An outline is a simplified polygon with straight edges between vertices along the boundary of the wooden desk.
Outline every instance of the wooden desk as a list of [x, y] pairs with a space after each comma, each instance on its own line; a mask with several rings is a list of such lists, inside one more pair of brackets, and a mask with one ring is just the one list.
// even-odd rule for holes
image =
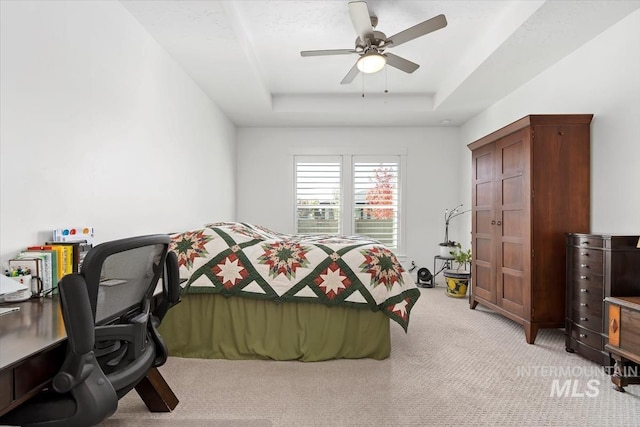
[[611, 379], [615, 385], [616, 390], [623, 392], [625, 391], [623, 387], [630, 384], [640, 384], [640, 375], [636, 372], [632, 375], [625, 370], [625, 363], [629, 361], [637, 363], [640, 363], [640, 296], [632, 297], [609, 297], [605, 298], [605, 302], [609, 304], [609, 332], [608, 343], [604, 346], [610, 353], [615, 362], [614, 369]]
[[[67, 340], [58, 297], [33, 299], [26, 302], [5, 304], [5, 306], [19, 306], [21, 310], [0, 316], [0, 415], [4, 414], [37, 394], [50, 384], [52, 378], [58, 371], [65, 357]], [[152, 368], [144, 379], [136, 386], [136, 390], [151, 412], [169, 412], [177, 406], [178, 400], [173, 392], [156, 368]]]

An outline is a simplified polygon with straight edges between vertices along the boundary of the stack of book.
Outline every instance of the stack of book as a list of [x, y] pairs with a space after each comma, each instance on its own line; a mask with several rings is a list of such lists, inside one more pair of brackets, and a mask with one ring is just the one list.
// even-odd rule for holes
[[[74, 228], [60, 229], [54, 231], [52, 240], [41, 245], [29, 246], [8, 262], [11, 270], [29, 270], [32, 277], [31, 288], [33, 295], [42, 296], [56, 292], [58, 282], [64, 275], [80, 272], [83, 258], [93, 246], [93, 228], [83, 226], [77, 234]], [[70, 230], [74, 230], [72, 235]]]

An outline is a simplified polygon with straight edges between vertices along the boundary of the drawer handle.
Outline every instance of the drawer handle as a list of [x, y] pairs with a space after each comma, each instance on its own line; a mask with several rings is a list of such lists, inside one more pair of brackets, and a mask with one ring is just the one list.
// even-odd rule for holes
[[495, 219], [494, 221], [493, 219], [491, 222], [491, 225], [495, 225], [496, 223]]
[[588, 280], [588, 276], [584, 275], [581, 275], [580, 278], [582, 280]]
[[582, 293], [588, 293], [588, 289], [584, 288], [581, 288], [580, 291]]
[[582, 333], [580, 333], [579, 336], [581, 338], [586, 338], [587, 336], [586, 334]]
[[588, 321], [588, 318], [584, 317], [580, 317], [580, 320], [583, 321]]
[[581, 252], [580, 255], [583, 256], [588, 257], [589, 255], [589, 254], [585, 252]]
[[590, 267], [586, 264], [580, 264], [580, 267], [583, 268], [588, 268]]
[[586, 307], [589, 305], [586, 303], [580, 303], [580, 306], [582, 307]]
[[582, 241], [581, 244], [584, 245], [589, 245], [589, 242], [587, 241]]

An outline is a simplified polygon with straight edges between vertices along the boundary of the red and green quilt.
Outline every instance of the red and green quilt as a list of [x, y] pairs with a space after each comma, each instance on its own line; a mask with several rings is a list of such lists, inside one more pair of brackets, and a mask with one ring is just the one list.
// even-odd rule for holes
[[420, 295], [419, 289], [391, 251], [379, 242], [358, 236], [310, 235], [290, 235], [275, 232], [259, 226], [236, 222], [206, 224], [203, 228], [172, 235], [170, 249], [177, 254], [181, 278], [189, 279], [184, 290], [189, 293], [217, 293], [227, 296], [238, 296], [283, 302], [298, 301], [322, 303], [329, 306], [338, 305], [367, 308], [373, 311], [381, 310], [407, 330], [410, 312]]

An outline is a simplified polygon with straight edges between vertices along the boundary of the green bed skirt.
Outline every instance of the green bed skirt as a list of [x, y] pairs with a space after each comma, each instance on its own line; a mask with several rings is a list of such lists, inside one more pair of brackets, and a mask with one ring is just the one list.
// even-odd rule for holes
[[363, 309], [340, 307], [329, 307], [319, 304], [298, 302], [282, 303], [238, 297], [229, 298], [215, 294], [188, 294], [183, 296], [181, 302], [169, 310], [160, 327], [160, 332], [168, 347], [170, 356], [197, 358], [222, 359], [261, 359], [315, 361], [343, 358], [363, 358], [384, 359], [390, 356], [390, 339], [389, 318], [381, 312], [373, 312]]

